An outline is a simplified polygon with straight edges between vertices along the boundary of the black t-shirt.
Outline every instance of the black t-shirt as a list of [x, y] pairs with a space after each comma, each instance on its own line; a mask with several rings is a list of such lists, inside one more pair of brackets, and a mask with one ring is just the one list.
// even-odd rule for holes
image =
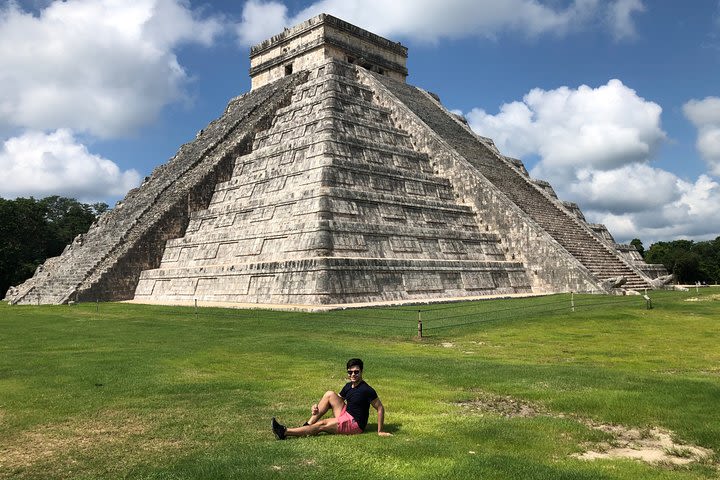
[[340, 392], [340, 396], [346, 400], [347, 407], [347, 411], [357, 422], [360, 429], [364, 431], [368, 421], [370, 404], [378, 397], [374, 389], [363, 381], [353, 389], [351, 381], [347, 383]]

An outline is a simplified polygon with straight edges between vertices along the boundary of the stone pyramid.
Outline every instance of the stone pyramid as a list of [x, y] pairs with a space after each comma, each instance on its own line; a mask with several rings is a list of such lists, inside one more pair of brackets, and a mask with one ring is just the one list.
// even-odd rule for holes
[[494, 295], [574, 291], [607, 291], [609, 278], [625, 277], [630, 288], [649, 288], [651, 279], [664, 273], [663, 269], [645, 264], [630, 246], [618, 246], [604, 227], [587, 223], [576, 205], [560, 201], [548, 183], [531, 179], [521, 162], [501, 155], [490, 140], [474, 134], [463, 120], [445, 109], [434, 95], [405, 83], [407, 49], [329, 15], [319, 15], [266, 41], [251, 50], [252, 91], [231, 101], [225, 113], [155, 172], [56, 258], [48, 260], [29, 281], [7, 292], [12, 303], [62, 303], [70, 301], [125, 300], [160, 303], [220, 302], [305, 305], [338, 305], [385, 301], [413, 301]]

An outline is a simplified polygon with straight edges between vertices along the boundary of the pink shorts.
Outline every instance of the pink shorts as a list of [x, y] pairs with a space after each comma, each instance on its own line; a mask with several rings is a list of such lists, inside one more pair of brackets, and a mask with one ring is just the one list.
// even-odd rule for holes
[[359, 434], [363, 432], [359, 427], [355, 419], [347, 412], [346, 407], [343, 407], [341, 414], [337, 419], [338, 425], [338, 434], [350, 435]]

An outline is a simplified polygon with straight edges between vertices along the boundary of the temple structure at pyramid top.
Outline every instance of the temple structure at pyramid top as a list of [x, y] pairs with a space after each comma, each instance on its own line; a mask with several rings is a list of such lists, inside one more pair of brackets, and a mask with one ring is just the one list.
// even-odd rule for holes
[[5, 299], [18, 304], [63, 303], [71, 301], [124, 300], [169, 304], [216, 303], [279, 305], [307, 308], [386, 302], [437, 301], [498, 295], [563, 292], [611, 292], [621, 286], [634, 289], [654, 288], [666, 271], [660, 266], [646, 264], [631, 245], [618, 245], [603, 225], [589, 224], [576, 204], [560, 201], [549, 183], [531, 178], [521, 161], [501, 155], [490, 139], [475, 134], [464, 119], [448, 111], [435, 95], [405, 83], [407, 48], [330, 16], [321, 14], [258, 45], [251, 49], [252, 91], [231, 100], [224, 113], [123, 199], [55, 258], [48, 259], [30, 280], [10, 289]]
[[253, 90], [268, 83], [301, 70], [308, 70], [325, 63], [330, 59], [334, 59], [357, 65], [399, 81], [404, 81], [408, 74], [406, 66], [407, 48], [398, 43], [389, 40], [330, 15], [320, 14], [269, 39], [251, 48], [250, 59], [251, 64], [250, 73]]

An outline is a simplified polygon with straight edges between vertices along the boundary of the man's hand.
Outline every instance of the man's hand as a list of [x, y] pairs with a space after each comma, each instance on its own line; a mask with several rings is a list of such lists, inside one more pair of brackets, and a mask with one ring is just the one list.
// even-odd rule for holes
[[378, 435], [381, 436], [386, 437], [393, 436], [392, 433], [384, 431], [378, 431]]
[[311, 415], [318, 415], [319, 413], [319, 408], [317, 404], [313, 404], [311, 408]]

